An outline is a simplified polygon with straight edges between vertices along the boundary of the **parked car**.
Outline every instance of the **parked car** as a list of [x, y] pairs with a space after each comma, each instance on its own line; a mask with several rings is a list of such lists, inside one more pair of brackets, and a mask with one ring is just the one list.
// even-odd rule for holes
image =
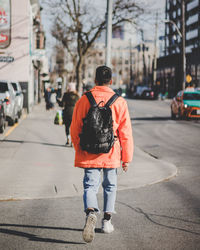
[[200, 92], [198, 91], [190, 92], [184, 91], [180, 91], [173, 99], [171, 105], [171, 117], [172, 119], [176, 119], [178, 117], [179, 119], [184, 118], [200, 118]]
[[196, 87], [198, 88], [195, 88], [195, 91], [200, 91], [200, 87]]
[[14, 123], [18, 121], [17, 108], [16, 101], [16, 97], [15, 92], [11, 83], [7, 81], [1, 81], [0, 79], [0, 99], [5, 101], [6, 103], [5, 108], [6, 120], [8, 121], [8, 125], [14, 125]]
[[153, 90], [147, 86], [136, 86], [136, 89], [134, 93], [133, 94], [133, 98], [140, 99], [156, 99], [156, 98], [155, 94]]
[[143, 91], [141, 95], [141, 98], [144, 99], [153, 99], [151, 100], [155, 99], [155, 95], [154, 91], [150, 89], [147, 89]]
[[144, 90], [148, 90], [149, 88], [146, 86], [135, 86], [135, 88], [133, 94], [133, 98], [137, 98], [135, 99], [141, 98], [141, 96]]
[[23, 106], [24, 97], [20, 84], [17, 82], [11, 82], [12, 85], [14, 89], [16, 97], [16, 101], [17, 109], [18, 118], [20, 118], [22, 114]]
[[5, 108], [4, 109], [5, 105], [4, 107], [4, 101], [0, 100], [0, 133], [3, 133], [5, 129], [6, 125], [6, 121]]

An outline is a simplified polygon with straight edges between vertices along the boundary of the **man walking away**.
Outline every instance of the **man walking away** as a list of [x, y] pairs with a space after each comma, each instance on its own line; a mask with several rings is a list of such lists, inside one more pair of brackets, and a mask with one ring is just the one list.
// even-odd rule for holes
[[[90, 242], [94, 239], [95, 233], [95, 227], [97, 219], [96, 214], [99, 210], [97, 198], [98, 189], [101, 183], [101, 172], [103, 172], [103, 180], [102, 184], [103, 190], [104, 202], [103, 206], [104, 216], [102, 220], [102, 232], [106, 233], [110, 233], [114, 231], [114, 228], [111, 222], [112, 213], [115, 213], [115, 205], [117, 185], [117, 169], [122, 165], [123, 170], [127, 172], [129, 163], [132, 161], [133, 153], [133, 142], [131, 122], [126, 101], [121, 97], [116, 98], [114, 91], [109, 87], [112, 83], [112, 72], [110, 68], [105, 66], [101, 66], [96, 69], [95, 83], [97, 85], [79, 99], [75, 106], [71, 126], [71, 134], [72, 140], [75, 150], [75, 167], [79, 167], [84, 169], [84, 176], [83, 180], [84, 192], [83, 196], [84, 206], [84, 210], [86, 214], [86, 222], [83, 231], [83, 238], [85, 242]], [[97, 123], [99, 122], [100, 131], [102, 126], [105, 115], [107, 116], [112, 115], [112, 132], [110, 127], [104, 129], [103, 134], [101, 130], [96, 139], [94, 135], [93, 129], [91, 129], [91, 136], [84, 136], [87, 125], [91, 127], [92, 118], [97, 117], [93, 121], [94, 130], [98, 129]], [[95, 142], [98, 138], [100, 142]], [[112, 112], [108, 112], [110, 108]], [[109, 116], [105, 119], [109, 120]]]

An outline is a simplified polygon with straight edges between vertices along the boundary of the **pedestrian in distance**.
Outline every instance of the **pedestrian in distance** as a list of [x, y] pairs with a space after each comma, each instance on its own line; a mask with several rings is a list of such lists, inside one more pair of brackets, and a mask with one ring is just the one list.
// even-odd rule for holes
[[84, 173], [83, 184], [84, 190], [83, 194], [84, 210], [86, 214], [86, 220], [83, 232], [83, 238], [85, 242], [92, 242], [95, 235], [95, 227], [97, 220], [96, 214], [100, 212], [97, 197], [98, 190], [101, 183], [101, 173], [103, 173], [103, 179], [102, 183], [104, 200], [103, 208], [104, 216], [102, 220], [102, 227], [101, 229], [103, 233], [110, 233], [114, 231], [114, 227], [111, 222], [111, 217], [115, 210], [115, 206], [117, 186], [117, 169], [122, 166], [125, 173], [128, 169], [129, 164], [132, 160], [134, 147], [133, 143], [132, 128], [127, 103], [123, 97], [117, 96], [113, 90], [109, 87], [112, 83], [112, 72], [110, 68], [106, 66], [99, 66], [96, 70], [95, 82], [96, 86], [82, 96], [76, 104], [74, 110], [71, 127], [71, 136], [75, 151], [75, 167], [79, 167], [84, 169]]
[[69, 145], [70, 141], [69, 142], [70, 128], [74, 107], [79, 98], [79, 96], [76, 90], [76, 85], [74, 82], [70, 82], [67, 87], [66, 91], [63, 96], [62, 100], [57, 99], [57, 101], [60, 107], [63, 107], [63, 113], [62, 111], [63, 119], [63, 124], [65, 125], [66, 139], [66, 145]]
[[52, 92], [51, 94], [51, 88], [49, 87], [47, 87], [45, 91], [44, 97], [46, 104], [46, 110], [48, 110], [52, 108], [53, 106], [53, 105], [51, 101], [51, 96]]
[[50, 101], [52, 106], [52, 110], [54, 108], [56, 103], [57, 103], [57, 99], [56, 90], [53, 88], [51, 88], [51, 92]]

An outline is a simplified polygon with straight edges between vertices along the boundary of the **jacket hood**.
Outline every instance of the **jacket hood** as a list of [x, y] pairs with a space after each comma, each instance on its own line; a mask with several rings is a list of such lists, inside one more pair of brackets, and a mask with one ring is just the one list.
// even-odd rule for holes
[[98, 85], [94, 87], [89, 91], [96, 91], [109, 92], [114, 93], [114, 91], [112, 90], [113, 89], [108, 86], [98, 86]]

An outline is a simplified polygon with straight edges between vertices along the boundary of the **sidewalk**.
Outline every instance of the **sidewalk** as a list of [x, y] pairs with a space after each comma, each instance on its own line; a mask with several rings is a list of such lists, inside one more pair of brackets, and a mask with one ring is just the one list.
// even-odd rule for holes
[[[54, 125], [53, 122], [56, 110], [46, 111], [44, 103], [35, 106], [31, 114], [29, 114], [25, 120], [21, 121], [19, 125], [2, 141], [0, 141], [0, 158], [1, 162], [0, 167], [0, 200], [15, 199], [29, 199], [46, 198], [67, 197], [82, 196], [82, 184], [83, 170], [78, 168], [73, 168], [74, 155], [75, 153], [73, 148], [64, 146], [65, 142], [64, 126]], [[177, 168], [173, 165], [156, 159], [142, 151], [135, 145], [134, 159], [127, 173], [119, 169], [118, 174], [118, 190], [122, 190], [127, 189], [143, 187], [149, 185], [171, 178], [177, 174]]]

